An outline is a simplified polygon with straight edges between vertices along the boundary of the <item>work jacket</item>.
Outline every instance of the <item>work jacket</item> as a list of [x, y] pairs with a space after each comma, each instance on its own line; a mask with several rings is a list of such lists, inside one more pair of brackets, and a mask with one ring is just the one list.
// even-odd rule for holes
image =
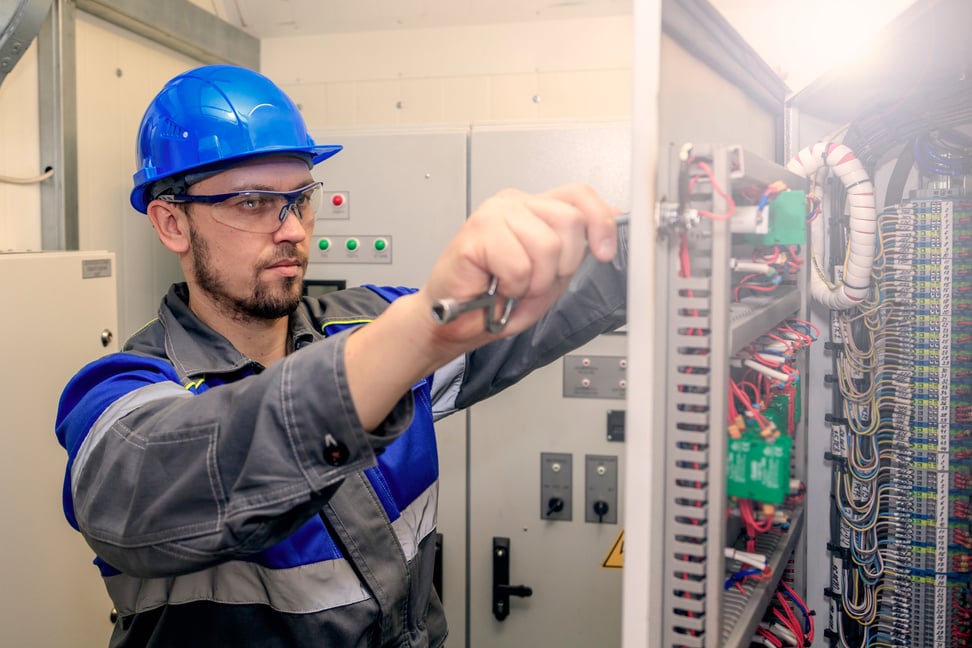
[[433, 587], [438, 468], [433, 422], [499, 391], [581, 343], [624, 324], [624, 261], [622, 255], [613, 263], [586, 262], [559, 303], [529, 331], [466, 354], [414, 385], [377, 429], [367, 433], [359, 423], [346, 380], [342, 349], [351, 330], [372, 320], [407, 289], [360, 287], [304, 299], [290, 319], [292, 354], [266, 368], [248, 358], [191, 313], [185, 284], [174, 285], [162, 302], [158, 318], [134, 335], [121, 351], [88, 364], [70, 381], [61, 397], [55, 433], [69, 454], [64, 490], [64, 513], [92, 548], [118, 615], [111, 641], [113, 647], [150, 646], [260, 646], [421, 647], [442, 645], [447, 634], [443, 611]]

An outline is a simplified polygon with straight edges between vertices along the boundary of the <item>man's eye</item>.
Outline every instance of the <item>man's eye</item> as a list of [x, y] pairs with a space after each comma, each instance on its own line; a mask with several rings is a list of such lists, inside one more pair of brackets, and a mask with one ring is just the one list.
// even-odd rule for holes
[[266, 208], [270, 202], [266, 197], [254, 195], [247, 196], [240, 196], [229, 203], [235, 208], [250, 211], [258, 211]]

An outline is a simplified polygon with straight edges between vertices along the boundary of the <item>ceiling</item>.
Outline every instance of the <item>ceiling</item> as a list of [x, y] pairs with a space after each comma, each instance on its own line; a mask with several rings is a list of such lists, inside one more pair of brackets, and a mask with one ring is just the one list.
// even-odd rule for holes
[[217, 15], [258, 38], [329, 33], [379, 31], [392, 29], [429, 28], [481, 24], [496, 24], [545, 20], [631, 15], [633, 0], [192, 0], [197, 4], [214, 10]]

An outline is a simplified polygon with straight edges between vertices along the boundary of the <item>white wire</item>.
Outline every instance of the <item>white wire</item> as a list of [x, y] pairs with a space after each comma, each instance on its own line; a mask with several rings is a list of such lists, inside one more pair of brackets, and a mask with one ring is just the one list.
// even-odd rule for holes
[[32, 177], [23, 178], [10, 176], [0, 175], [0, 183], [15, 184], [23, 185], [30, 184], [37, 184], [53, 176], [54, 170], [49, 168], [47, 171], [40, 175]]
[[773, 380], [775, 380], [785, 384], [789, 382], [790, 377], [786, 374], [766, 366], [754, 360], [743, 360], [743, 365], [763, 374]]

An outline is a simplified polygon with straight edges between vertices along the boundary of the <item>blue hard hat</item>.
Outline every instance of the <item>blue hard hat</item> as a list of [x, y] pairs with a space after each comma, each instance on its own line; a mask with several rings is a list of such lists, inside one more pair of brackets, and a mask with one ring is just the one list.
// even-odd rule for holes
[[302, 156], [316, 164], [341, 151], [341, 145], [316, 145], [307, 131], [303, 118], [293, 101], [267, 77], [246, 68], [227, 65], [211, 65], [190, 70], [171, 79], [149, 105], [140, 125], [137, 143], [137, 169], [130, 201], [135, 210], [145, 213], [153, 196], [148, 195], [149, 189], [160, 180], [205, 168], [227, 167], [252, 157], [273, 154], [292, 154]]

